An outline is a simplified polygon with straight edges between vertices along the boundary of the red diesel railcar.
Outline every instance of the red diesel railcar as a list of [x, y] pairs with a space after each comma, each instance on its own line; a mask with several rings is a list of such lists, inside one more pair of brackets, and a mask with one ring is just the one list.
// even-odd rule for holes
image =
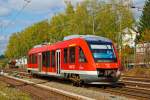
[[72, 35], [74, 36], [69, 36], [64, 39], [63, 41], [50, 45], [51, 44], [37, 46], [31, 49], [28, 53], [29, 58], [28, 63], [28, 72], [35, 74], [49, 75], [56, 76], [62, 78], [67, 78], [72, 80], [74, 84], [75, 85], [79, 85], [83, 82], [94, 83], [116, 83], [119, 78], [120, 74], [119, 68], [120, 66], [120, 60], [118, 59], [118, 55], [112, 41], [106, 38], [97, 36], [89, 35]]

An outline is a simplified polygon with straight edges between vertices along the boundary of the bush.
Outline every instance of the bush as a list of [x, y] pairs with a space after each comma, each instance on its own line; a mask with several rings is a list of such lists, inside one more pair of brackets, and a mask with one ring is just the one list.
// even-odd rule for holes
[[7, 65], [8, 61], [8, 59], [4, 58], [6, 59], [0, 59], [0, 69], [5, 67]]

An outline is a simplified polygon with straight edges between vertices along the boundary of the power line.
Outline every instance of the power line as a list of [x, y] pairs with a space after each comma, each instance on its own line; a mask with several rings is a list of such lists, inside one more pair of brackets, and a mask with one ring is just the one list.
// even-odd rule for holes
[[20, 14], [28, 5], [31, 1], [32, 0], [24, 0], [26, 3], [25, 4], [15, 16], [10, 22], [9, 20], [9, 23], [2, 29], [4, 29], [10, 26], [16, 19]]

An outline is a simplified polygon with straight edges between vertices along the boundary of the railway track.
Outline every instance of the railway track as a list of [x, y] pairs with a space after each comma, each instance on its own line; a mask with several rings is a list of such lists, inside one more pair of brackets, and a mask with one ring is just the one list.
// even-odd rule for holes
[[0, 81], [2, 81], [10, 85], [9, 86], [9, 87], [14, 88], [20, 89], [21, 90], [31, 95], [32, 99], [35, 100], [81, 100], [79, 99], [84, 100], [93, 100], [93, 99], [86, 97], [78, 95], [72, 93], [68, 93], [68, 92], [56, 89], [41, 85], [42, 84], [36, 84], [32, 82], [25, 81], [21, 79], [19, 79], [9, 76], [0, 76]]
[[146, 77], [148, 78], [144, 77], [139, 77], [127, 76], [122, 76], [122, 79], [125, 80], [140, 81], [145, 82], [150, 82], [150, 78]]
[[150, 79], [146, 78], [130, 77], [122, 77], [120, 82], [115, 86], [111, 86], [107, 85], [105, 86], [101, 86], [105, 89], [101, 90], [99, 90], [98, 85], [96, 86], [91, 86], [93, 85], [86, 86], [89, 88], [93, 90], [100, 91], [102, 91], [118, 95], [126, 96], [127, 97], [134, 98], [140, 100], [150, 100]]
[[126, 97], [135, 99], [140, 100], [150, 100], [150, 90], [144, 88], [144, 89], [142, 88], [130, 86], [124, 85], [122, 85], [122, 83], [117, 86], [105, 85], [106, 86], [95, 85], [88, 85], [85, 87], [94, 91], [96, 91], [108, 93], [116, 95], [124, 96]]
[[150, 90], [150, 79], [148, 78], [144, 78], [130, 77], [123, 77], [121, 78], [121, 82], [123, 82], [126, 86], [136, 88], [142, 88], [140, 89]]
[[[105, 85], [106, 86], [101, 86], [101, 87], [105, 87], [104, 88], [100, 88], [100, 87], [100, 85], [91, 85], [85, 84], [85, 86], [84, 84], [85, 88], [87, 88], [94, 91], [105, 92], [110, 93], [115, 95], [119, 95], [131, 98], [134, 98], [140, 100], [150, 100], [150, 83], [148, 79], [140, 78], [126, 77], [122, 77], [121, 79], [121, 83], [114, 87]], [[52, 80], [63, 84], [71, 85], [71, 83], [63, 81], [59, 82], [57, 79], [55, 80], [56, 79]], [[48, 78], [44, 78], [46, 81], [47, 79]], [[44, 79], [43, 78], [39, 78], [42, 79]]]
[[117, 93], [118, 92], [120, 94], [119, 92], [124, 93], [122, 94], [128, 95], [132, 97], [136, 98], [140, 100], [150, 100], [150, 79], [146, 78], [134, 77], [124, 76], [121, 78], [121, 82], [125, 84], [125, 87], [123, 88], [110, 90], [110, 89], [107, 91], [111, 91], [115, 92], [114, 91]]
[[115, 88], [111, 89], [113, 88], [109, 89], [105, 89], [106, 92], [115, 93], [115, 94], [124, 96], [134, 98], [140, 100], [150, 100], [150, 90], [147, 90], [139, 88], [137, 88], [127, 87], [129, 86], [122, 88]]

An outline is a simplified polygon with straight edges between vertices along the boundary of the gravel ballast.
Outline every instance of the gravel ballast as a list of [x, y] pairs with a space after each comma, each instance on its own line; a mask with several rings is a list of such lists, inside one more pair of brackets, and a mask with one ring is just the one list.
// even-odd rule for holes
[[[81, 95], [91, 98], [98, 100], [129, 100], [129, 99], [129, 98], [122, 96], [113, 95], [109, 93], [104, 93], [103, 91], [99, 92], [101, 91], [96, 91], [86, 88], [81, 87], [77, 87], [70, 85], [61, 83], [61, 79], [60, 82], [51, 81], [38, 79], [27, 79], [38, 84], [42, 84], [48, 86], [59, 89], [69, 92], [79, 94], [77, 95]], [[130, 100], [134, 100], [132, 99], [130, 99]], [[101, 87], [100, 89], [102, 89]]]

